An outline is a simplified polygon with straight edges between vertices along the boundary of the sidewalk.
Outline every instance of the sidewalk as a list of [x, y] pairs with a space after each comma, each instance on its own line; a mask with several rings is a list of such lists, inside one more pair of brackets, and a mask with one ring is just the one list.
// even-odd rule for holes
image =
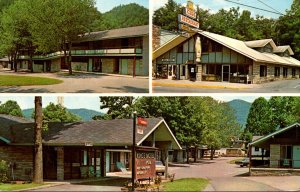
[[153, 83], [152, 84], [153, 86], [172, 87], [185, 87], [196, 88], [221, 89], [225, 89], [240, 90], [256, 88], [259, 85], [251, 84], [231, 83], [225, 82], [217, 82], [199, 81], [195, 81], [195, 82], [188, 80], [181, 80], [161, 79], [153, 79]]

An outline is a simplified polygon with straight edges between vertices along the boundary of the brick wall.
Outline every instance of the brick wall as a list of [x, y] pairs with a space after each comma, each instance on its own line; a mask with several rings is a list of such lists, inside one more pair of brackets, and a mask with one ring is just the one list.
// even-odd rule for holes
[[[33, 148], [31, 147], [26, 147], [4, 146], [0, 146], [0, 160], [4, 160], [8, 163], [13, 162], [11, 163], [15, 163], [15, 167], [13, 171], [14, 173], [15, 180], [32, 180], [33, 174], [32, 176], [33, 170]], [[10, 180], [12, 177], [12, 172], [10, 168], [9, 174]]]

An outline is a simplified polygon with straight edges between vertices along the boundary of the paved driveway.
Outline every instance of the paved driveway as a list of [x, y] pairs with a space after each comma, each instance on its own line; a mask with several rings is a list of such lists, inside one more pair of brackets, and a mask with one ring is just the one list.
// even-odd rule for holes
[[184, 178], [188, 178], [195, 177], [206, 178], [210, 180], [210, 186], [206, 187], [206, 191], [300, 191], [300, 176], [293, 176], [271, 177], [261, 177], [247, 176], [248, 170], [246, 167], [242, 168], [238, 166], [233, 164], [227, 163], [234, 158], [219, 158], [212, 161], [210, 160], [203, 160], [196, 164], [193, 164], [188, 167], [170, 167], [171, 172], [176, 173], [175, 179]]
[[205, 81], [199, 82], [200, 81], [194, 82], [187, 80], [182, 80], [178, 81], [165, 79], [163, 80], [153, 80], [153, 92], [156, 93], [225, 93], [223, 92], [232, 93], [290, 93], [300, 93], [300, 79], [290, 80], [283, 80], [266, 83], [260, 84], [244, 84], [221, 82], [209, 82]]
[[0, 87], [0, 92], [3, 93], [149, 93], [149, 79], [144, 77], [138, 77], [134, 78], [130, 76], [109, 75], [101, 74], [91, 74], [83, 73], [77, 74], [73, 76], [67, 76], [63, 74], [59, 73], [16, 73], [9, 71], [2, 71], [0, 74], [11, 75], [20, 75], [29, 76], [46, 77], [53, 78], [62, 80], [64, 83], [54, 85], [28, 86]]

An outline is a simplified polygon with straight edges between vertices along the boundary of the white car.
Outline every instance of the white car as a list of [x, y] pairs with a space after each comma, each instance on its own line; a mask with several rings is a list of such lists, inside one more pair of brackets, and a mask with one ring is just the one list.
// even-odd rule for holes
[[156, 171], [157, 176], [159, 174], [164, 175], [165, 173], [165, 167], [162, 162], [163, 161], [156, 161], [155, 163], [156, 169], [155, 167]]

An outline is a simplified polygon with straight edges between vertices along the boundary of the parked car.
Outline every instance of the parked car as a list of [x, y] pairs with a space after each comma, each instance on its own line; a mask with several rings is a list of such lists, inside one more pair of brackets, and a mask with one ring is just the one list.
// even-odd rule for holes
[[156, 170], [156, 174], [158, 175], [161, 174], [159, 175], [164, 175], [165, 173], [165, 167], [162, 162], [163, 161], [157, 161], [155, 162]]
[[245, 159], [235, 161], [235, 165], [236, 164], [240, 165], [240, 167], [248, 166], [249, 164], [249, 158], [243, 158]]

